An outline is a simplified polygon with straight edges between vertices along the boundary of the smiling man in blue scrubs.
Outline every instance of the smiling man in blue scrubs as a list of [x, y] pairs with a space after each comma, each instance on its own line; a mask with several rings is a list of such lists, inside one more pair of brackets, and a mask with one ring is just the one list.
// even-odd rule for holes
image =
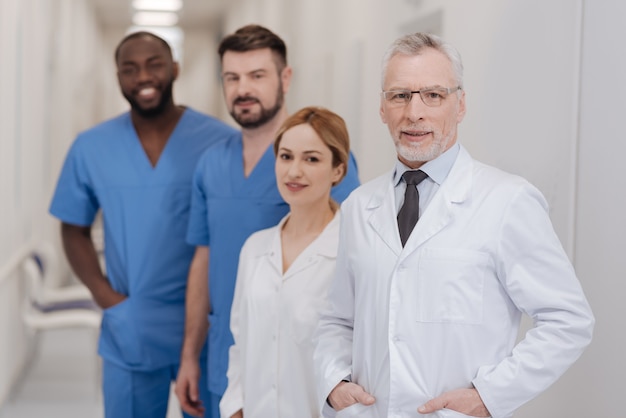
[[[177, 375], [184, 329], [186, 277], [195, 248], [184, 241], [189, 217], [192, 173], [198, 158], [209, 145], [233, 136], [237, 132], [218, 120], [186, 107], [175, 105], [171, 89], [180, 71], [165, 40], [146, 32], [139, 32], [126, 36], [118, 45], [115, 56], [119, 86], [131, 109], [78, 135], [67, 155], [50, 208], [50, 213], [62, 221], [61, 232], [66, 255], [75, 273], [90, 290], [95, 301], [104, 310], [98, 351], [103, 359], [103, 388], [106, 418], [162, 418], [166, 416], [170, 385]], [[100, 267], [91, 236], [91, 227], [98, 210], [102, 211], [105, 242], [106, 276]], [[200, 389], [202, 396], [208, 393], [206, 389]]]
[[[276, 132], [289, 115], [283, 101], [291, 83], [292, 69], [287, 64], [287, 50], [282, 39], [266, 28], [256, 25], [248, 25], [223, 39], [219, 48], [224, 96], [231, 115], [242, 128], [241, 134], [232, 140], [222, 142], [206, 151], [198, 164], [194, 180], [188, 242], [198, 246], [190, 269], [188, 286], [186, 330], [180, 370], [176, 385], [176, 393], [183, 409], [198, 416], [206, 409], [209, 417], [219, 418], [219, 411], [216, 407], [227, 386], [228, 351], [233, 342], [230, 326], [230, 314], [236, 278], [239, 253], [244, 242], [254, 232], [276, 225], [289, 210], [278, 191], [274, 169], [275, 161], [273, 146]], [[209, 390], [212, 396], [211, 410], [202, 407], [198, 400], [198, 382], [202, 383], [198, 361], [200, 350], [208, 337], [209, 352]], [[337, 202], [342, 202], [359, 183], [354, 157], [350, 154], [347, 174], [341, 183], [333, 188], [332, 195]]]

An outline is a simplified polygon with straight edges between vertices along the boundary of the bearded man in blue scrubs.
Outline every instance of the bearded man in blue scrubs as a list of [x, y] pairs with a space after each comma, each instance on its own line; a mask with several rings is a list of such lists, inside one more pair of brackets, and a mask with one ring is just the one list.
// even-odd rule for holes
[[[117, 47], [115, 55], [119, 85], [130, 106], [130, 111], [102, 123], [78, 135], [67, 155], [50, 208], [50, 213], [62, 221], [61, 234], [66, 255], [75, 273], [91, 292], [95, 302], [104, 310], [98, 351], [103, 360], [103, 387], [106, 418], [164, 418], [167, 413], [170, 386], [178, 371], [184, 325], [187, 271], [195, 249], [185, 241], [190, 209], [191, 181], [196, 162], [206, 148], [238, 132], [212, 117], [173, 103], [172, 88], [180, 70], [166, 41], [150, 33], [138, 32], [126, 36]], [[102, 211], [105, 245], [106, 276], [99, 265], [97, 253], [91, 238], [91, 228], [98, 210]], [[208, 394], [206, 388], [200, 388], [201, 397]], [[200, 353], [200, 362], [207, 356]]]
[[[244, 241], [254, 232], [276, 225], [290, 210], [278, 192], [274, 170], [275, 160], [272, 147], [277, 131], [289, 115], [283, 102], [291, 84], [292, 70], [287, 64], [287, 50], [282, 39], [266, 28], [256, 25], [248, 25], [223, 39], [218, 50], [221, 61], [224, 96], [231, 115], [242, 128], [241, 134], [232, 140], [222, 142], [207, 150], [199, 162], [194, 179], [188, 241], [197, 247], [188, 278], [186, 331], [180, 370], [176, 385], [176, 393], [183, 409], [199, 417], [205, 409], [198, 401], [198, 382], [202, 383], [198, 358], [208, 332], [209, 362], [208, 386], [212, 396], [211, 409], [217, 405], [227, 386], [228, 351], [234, 340], [230, 331], [230, 314], [235, 284], [239, 254]], [[343, 181], [333, 188], [332, 197], [339, 202], [343, 201], [359, 183], [355, 160], [351, 153], [347, 174]], [[209, 411], [209, 417], [220, 417], [217, 408]]]

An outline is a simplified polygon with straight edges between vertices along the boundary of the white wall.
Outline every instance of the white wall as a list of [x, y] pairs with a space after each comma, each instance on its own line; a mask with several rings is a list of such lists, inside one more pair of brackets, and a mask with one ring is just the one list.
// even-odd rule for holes
[[583, 398], [574, 402], [567, 401], [565, 411], [574, 416], [615, 417], [625, 415], [619, 401], [624, 395], [626, 367], [626, 337], [624, 322], [626, 307], [622, 296], [626, 293], [626, 263], [624, 239], [626, 235], [626, 220], [624, 213], [626, 206], [626, 181], [622, 171], [626, 149], [624, 125], [626, 86], [622, 81], [626, 72], [626, 51], [621, 44], [626, 37], [626, 29], [622, 21], [626, 13], [626, 3], [616, 0], [586, 0], [584, 4], [584, 19], [582, 43], [581, 92], [579, 162], [577, 166], [576, 230], [575, 251], [576, 268], [583, 283], [597, 319], [593, 344], [570, 375], [572, 383], [577, 382], [580, 388], [575, 392], [569, 392], [570, 386], [562, 385], [556, 394], [562, 399]]
[[17, 272], [7, 270], [13, 259], [31, 242], [58, 239], [58, 227], [47, 214], [47, 208], [60, 165], [66, 150], [63, 139], [74, 135], [76, 131], [93, 123], [98, 95], [97, 84], [92, 81], [98, 74], [97, 24], [89, 4], [81, 0], [3, 0], [0, 4], [0, 55], [3, 61], [0, 70], [0, 195], [4, 197], [0, 209], [0, 271], [8, 272], [0, 281], [0, 405], [6, 396], [15, 378], [25, 364], [31, 341], [21, 322], [19, 306], [23, 298], [20, 276]]
[[[44, 74], [30, 69], [44, 65], [42, 50], [31, 44], [31, 26], [22, 21], [22, 16], [38, 6], [43, 7], [33, 15], [33, 25], [40, 25], [41, 33], [46, 37], [48, 27], [41, 17], [47, 10], [46, 6], [33, 1], [6, 1], [0, 4], [0, 54], [4, 63], [0, 68], [0, 174], [0, 193], [4, 197], [0, 210], [0, 325], [0, 342], [11, 342], [0, 345], [0, 405], [11, 389], [11, 384], [25, 363], [30, 341], [20, 320], [19, 311], [22, 290], [19, 273], [13, 269], [15, 259], [33, 236], [42, 217], [36, 215], [41, 199], [43, 174], [40, 153], [30, 151], [39, 149], [43, 146], [44, 120], [41, 107], [33, 93], [42, 87]], [[23, 48], [31, 45], [33, 49]]]
[[217, 53], [217, 39], [210, 31], [211, 25], [201, 28], [195, 28], [185, 31], [184, 56], [180, 64], [181, 70], [180, 76], [175, 85], [175, 98], [178, 103], [187, 105], [204, 112], [215, 115], [223, 105], [220, 80], [218, 76], [219, 61]]

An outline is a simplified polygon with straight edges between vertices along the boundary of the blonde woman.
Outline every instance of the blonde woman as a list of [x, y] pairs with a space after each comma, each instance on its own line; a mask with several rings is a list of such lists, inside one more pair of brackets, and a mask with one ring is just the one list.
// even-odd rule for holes
[[320, 310], [325, 301], [330, 281], [334, 271], [339, 229], [338, 205], [330, 197], [331, 188], [345, 176], [349, 155], [349, 137], [343, 119], [327, 109], [307, 106], [288, 118], [278, 132], [274, 147], [276, 158], [275, 171], [279, 192], [291, 209], [276, 227], [257, 232], [248, 239], [241, 251], [235, 293], [231, 315], [231, 329], [235, 342], [229, 351], [228, 387], [220, 403], [221, 417], [269, 418], [282, 417], [319, 417], [314, 379], [312, 335], [317, 325]]

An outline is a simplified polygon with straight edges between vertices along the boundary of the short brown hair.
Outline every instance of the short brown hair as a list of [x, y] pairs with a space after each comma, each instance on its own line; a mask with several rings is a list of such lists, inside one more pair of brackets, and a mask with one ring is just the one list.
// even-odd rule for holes
[[284, 41], [277, 35], [268, 29], [259, 25], [251, 24], [243, 27], [239, 29], [232, 34], [226, 36], [221, 42], [218, 49], [218, 53], [221, 61], [226, 51], [244, 52], [258, 49], [269, 48], [273, 52], [277, 59], [277, 69], [282, 70], [287, 64], [287, 50]]
[[345, 176], [348, 168], [348, 164], [350, 148], [349, 134], [344, 120], [340, 116], [325, 108], [312, 106], [301, 109], [289, 117], [283, 124], [277, 133], [274, 145], [274, 154], [277, 155], [283, 134], [289, 129], [298, 125], [307, 124], [312, 127], [321, 140], [331, 151], [333, 157], [332, 164], [334, 167], [344, 164], [343, 176], [336, 182], [339, 183]]

